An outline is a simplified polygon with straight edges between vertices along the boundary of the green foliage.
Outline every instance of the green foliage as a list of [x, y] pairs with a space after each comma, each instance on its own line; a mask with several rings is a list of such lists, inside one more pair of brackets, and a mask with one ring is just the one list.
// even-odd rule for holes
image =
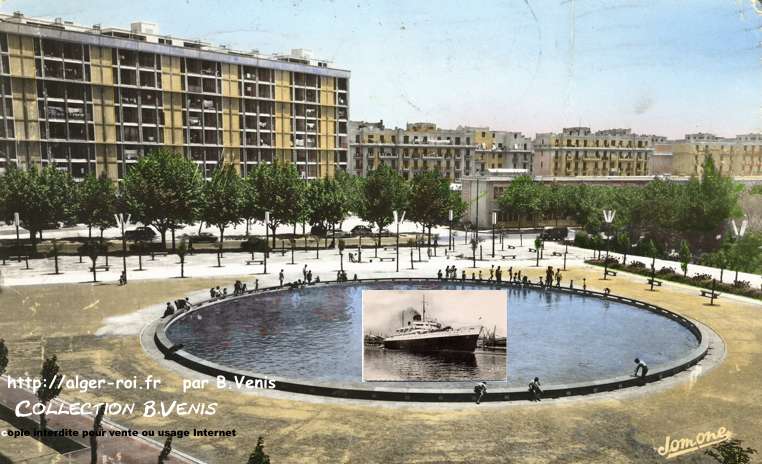
[[[261, 214], [258, 218], [264, 220], [264, 212], [270, 211], [270, 226], [274, 233], [279, 224], [295, 224], [301, 221], [304, 214], [304, 194], [305, 190], [304, 182], [293, 164], [276, 163], [270, 164], [261, 164], [252, 170], [247, 181], [255, 188]], [[273, 245], [275, 242], [275, 237], [273, 232]]]
[[406, 209], [408, 198], [409, 187], [403, 178], [395, 171], [388, 166], [383, 165], [369, 173], [363, 184], [364, 203], [359, 215], [364, 220], [374, 224], [380, 229], [393, 222], [393, 210], [402, 211]]
[[648, 240], [645, 244], [643, 251], [645, 252], [647, 256], [653, 259], [657, 256], [658, 251], [656, 246], [653, 240]]
[[363, 204], [364, 178], [349, 174], [344, 171], [339, 171], [334, 178], [345, 197], [347, 202], [345, 206], [348, 212], [357, 214], [362, 210]]
[[[416, 174], [412, 180], [408, 202], [408, 215], [409, 219], [420, 224], [425, 228], [429, 228], [444, 224], [449, 221], [449, 210], [454, 206], [459, 207], [454, 202], [451, 193], [449, 180], [436, 171], [425, 171]], [[454, 216], [458, 217], [463, 213], [457, 214], [454, 210]]]
[[519, 176], [512, 181], [498, 200], [501, 211], [507, 214], [515, 214], [525, 217], [535, 217], [541, 213], [543, 205], [542, 198], [542, 185], [536, 182], [529, 176]]
[[714, 237], [722, 230], [728, 219], [739, 214], [739, 200], [742, 187], [729, 178], [718, 174], [711, 159], [707, 157], [701, 178], [693, 178], [687, 184], [655, 179], [642, 187], [591, 186], [584, 184], [567, 186], [542, 184], [526, 176], [518, 177], [511, 182], [498, 201], [502, 212], [524, 218], [536, 218], [549, 215], [571, 217], [592, 235], [604, 230], [602, 209], [613, 209], [617, 213], [612, 227], [635, 237], [642, 235], [654, 240], [660, 249], [676, 249], [684, 238], [693, 249], [704, 251], [716, 248], [717, 243]]
[[757, 450], [749, 447], [744, 448], [742, 445], [742, 441], [737, 439], [732, 439], [715, 445], [705, 451], [705, 454], [713, 458], [720, 464], [746, 464], [751, 463], [752, 455], [757, 453]]
[[8, 349], [5, 343], [5, 339], [0, 338], [0, 376], [4, 373], [9, 361], [8, 354]]
[[188, 246], [187, 241], [186, 239], [182, 239], [178, 245], [175, 250], [175, 254], [179, 257], [182, 262], [188, 252]]
[[309, 207], [307, 220], [311, 226], [320, 225], [327, 229], [331, 225], [340, 223], [346, 218], [349, 213], [348, 207], [350, 203], [346, 192], [343, 188], [341, 183], [335, 179], [324, 178], [322, 179], [313, 181], [307, 185], [305, 200]]
[[75, 215], [78, 222], [87, 225], [89, 230], [95, 227], [104, 229], [113, 226], [115, 221], [114, 216], [116, 212], [116, 191], [113, 183], [106, 177], [96, 177], [90, 173], [82, 182], [76, 184], [75, 194], [76, 192]]
[[682, 240], [679, 252], [679, 260], [681, 264], [681, 268], [684, 272], [684, 276], [687, 276], [687, 272], [688, 266], [692, 259], [692, 255], [689, 247], [687, 241]]
[[126, 205], [134, 220], [147, 225], [153, 225], [162, 235], [162, 245], [166, 246], [166, 231], [183, 223], [193, 222], [197, 217], [202, 204], [203, 177], [197, 166], [182, 155], [160, 150], [143, 157], [130, 169], [124, 180], [124, 192]]
[[0, 210], [3, 214], [3, 219], [9, 221], [13, 219], [13, 212], [19, 212], [21, 221], [21, 225], [29, 231], [30, 238], [34, 241], [38, 233], [49, 224], [67, 220], [73, 216], [72, 209], [75, 185], [69, 174], [49, 166], [39, 171], [35, 167], [27, 170], [11, 166], [2, 178], [2, 185], [1, 192], [3, 204]]
[[264, 451], [263, 437], [258, 437], [257, 444], [254, 451], [250, 455], [247, 464], [270, 464], [270, 459], [268, 455]]
[[222, 247], [224, 238], [224, 230], [228, 225], [240, 223], [243, 212], [245, 187], [242, 179], [235, 168], [231, 165], [223, 165], [217, 167], [213, 172], [211, 180], [205, 183], [202, 190], [203, 194], [203, 201], [201, 211], [201, 219], [205, 222], [218, 228], [220, 232], [220, 247]]

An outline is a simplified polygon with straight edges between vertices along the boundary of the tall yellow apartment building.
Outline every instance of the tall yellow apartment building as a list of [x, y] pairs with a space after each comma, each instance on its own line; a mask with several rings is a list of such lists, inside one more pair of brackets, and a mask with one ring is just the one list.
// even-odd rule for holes
[[265, 56], [255, 51], [241, 52], [200, 42], [160, 35], [154, 23], [133, 23], [130, 30], [78, 26], [69, 22], [32, 19], [17, 13], [0, 17], [0, 173], [13, 163], [23, 166], [54, 166], [80, 178], [90, 173], [120, 180], [139, 157], [164, 146], [193, 160], [207, 177], [220, 162], [233, 164], [245, 175], [254, 165], [277, 160], [294, 163], [305, 178], [333, 176], [337, 170], [347, 170], [349, 84], [350, 72], [329, 67], [327, 62], [312, 59], [308, 51], [297, 49], [286, 55]]

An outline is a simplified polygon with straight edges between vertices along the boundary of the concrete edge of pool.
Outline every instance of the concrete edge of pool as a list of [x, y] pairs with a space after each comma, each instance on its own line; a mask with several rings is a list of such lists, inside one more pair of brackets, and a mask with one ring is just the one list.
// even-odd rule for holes
[[[229, 381], [251, 381], [255, 384], [267, 386], [271, 380], [274, 384], [273, 390], [341, 399], [405, 402], [474, 402], [474, 392], [470, 389], [402, 388], [368, 386], [363, 388], [338, 383], [320, 382], [309, 382], [251, 372], [217, 364], [200, 358], [182, 349], [182, 345], [175, 344], [166, 336], [166, 330], [176, 321], [188, 315], [218, 303], [219, 299], [206, 301], [189, 311], [183, 311], [169, 318], [155, 320], [146, 327], [145, 335], [150, 336], [153, 343], [166, 360], [171, 361], [197, 372], [214, 377], [223, 376]], [[625, 376], [580, 383], [550, 385], [543, 390], [543, 398], [563, 398], [609, 392], [656, 382], [688, 369], [706, 357], [711, 347], [710, 339], [722, 343], [719, 336], [701, 323], [655, 305], [626, 297], [587, 290], [553, 286], [550, 291], [597, 298], [626, 304], [636, 309], [643, 309], [675, 321], [693, 334], [699, 344], [690, 354], [678, 359], [669, 365], [653, 371], [643, 378]], [[494, 388], [487, 392], [482, 401], [501, 402], [530, 400], [530, 395], [525, 389], [509, 388]], [[322, 286], [330, 285], [341, 286], [377, 282], [444, 282], [435, 278], [376, 278], [344, 282], [326, 281], [315, 285]], [[470, 280], [465, 282], [470, 286], [474, 285], [497, 289], [522, 288], [544, 289], [538, 284], [513, 284]], [[225, 301], [273, 292], [289, 291], [284, 287], [270, 287], [249, 291], [245, 295], [225, 298]], [[456, 284], [461, 281], [447, 281]]]

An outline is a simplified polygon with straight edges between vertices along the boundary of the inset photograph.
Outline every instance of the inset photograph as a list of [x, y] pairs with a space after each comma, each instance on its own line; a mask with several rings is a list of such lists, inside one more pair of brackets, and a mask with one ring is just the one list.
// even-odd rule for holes
[[363, 294], [363, 381], [370, 381], [499, 381], [507, 380], [506, 342], [507, 338], [507, 292], [499, 290], [365, 290]]

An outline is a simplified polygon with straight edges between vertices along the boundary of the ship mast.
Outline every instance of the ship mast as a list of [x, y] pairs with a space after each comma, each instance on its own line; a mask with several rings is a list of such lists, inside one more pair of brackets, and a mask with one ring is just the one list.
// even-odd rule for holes
[[425, 306], [426, 302], [425, 301], [425, 294], [423, 294], [422, 297], [422, 311], [423, 315], [422, 317], [422, 321], [425, 321], [425, 310], [426, 312]]

